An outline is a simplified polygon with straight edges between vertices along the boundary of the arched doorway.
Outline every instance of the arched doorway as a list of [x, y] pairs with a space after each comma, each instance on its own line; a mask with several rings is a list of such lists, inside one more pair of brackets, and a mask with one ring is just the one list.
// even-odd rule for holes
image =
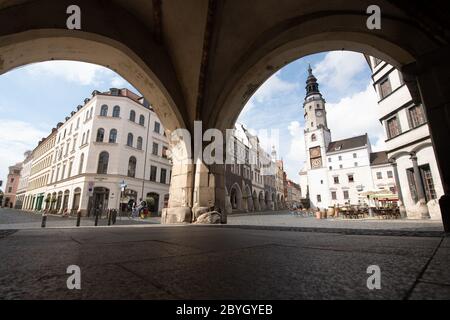
[[257, 191], [253, 191], [252, 197], [253, 203], [254, 211], [258, 211], [260, 210], [260, 206], [258, 196], [256, 192]]
[[231, 205], [233, 210], [237, 210], [238, 211], [242, 210], [242, 193], [238, 185], [236, 184], [235, 184], [231, 187], [230, 192], [230, 199]]
[[146, 199], [147, 204], [149, 212], [153, 215], [158, 215], [159, 213], [159, 202], [160, 198], [159, 194], [152, 192], [147, 194]]
[[255, 210], [254, 207], [254, 202], [251, 190], [249, 186], [247, 184], [246, 189], [246, 194], [247, 208], [248, 212], [253, 212]]
[[55, 211], [59, 213], [59, 212], [61, 209], [61, 207], [63, 199], [63, 193], [61, 190], [59, 193], [58, 191], [56, 205]]
[[260, 191], [259, 196], [259, 210], [262, 211], [266, 209], [264, 195], [263, 191]]
[[102, 187], [95, 187], [93, 191], [93, 196], [89, 198], [88, 216], [95, 216], [96, 212], [95, 210], [99, 210], [100, 217], [103, 214], [104, 210], [108, 209], [108, 205], [109, 195], [110, 192], [108, 188]]
[[81, 188], [77, 188], [74, 190], [74, 194], [72, 206], [72, 211], [74, 212], [78, 212], [79, 208], [80, 210], [81, 194]]
[[68, 209], [69, 202], [70, 192], [69, 190], [65, 190], [64, 192], [63, 203], [62, 212], [65, 213]]

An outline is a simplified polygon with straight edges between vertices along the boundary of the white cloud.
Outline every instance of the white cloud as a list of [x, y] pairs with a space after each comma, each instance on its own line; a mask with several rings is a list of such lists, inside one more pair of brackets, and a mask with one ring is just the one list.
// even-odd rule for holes
[[326, 54], [325, 58], [320, 62], [314, 66], [313, 72], [318, 79], [319, 83], [325, 84], [331, 89], [335, 90], [339, 93], [344, 93], [355, 84], [355, 77], [367, 67], [367, 63], [363, 55], [359, 53], [347, 51], [333, 51]]
[[74, 61], [49, 61], [47, 62], [37, 63], [27, 66], [27, 71], [30, 76], [37, 77], [48, 76], [62, 79], [68, 82], [84, 86], [89, 85], [98, 87], [105, 83], [109, 84], [115, 87], [120, 87], [125, 85], [126, 83], [122, 78], [118, 76], [112, 71], [104, 67], [98, 65]]
[[2, 124], [2, 130], [0, 130], [0, 137], [2, 152], [0, 152], [0, 179], [5, 181], [8, 171], [8, 167], [18, 162], [23, 161], [23, 155], [25, 151], [30, 150], [37, 146], [38, 141], [42, 138], [49, 134], [48, 132], [37, 129], [32, 124], [25, 122], [6, 119], [0, 119], [0, 123]]
[[290, 136], [290, 143], [289, 152], [287, 155], [287, 159], [296, 162], [300, 164], [305, 161], [305, 148], [304, 131], [304, 127], [297, 121], [293, 121], [289, 124], [288, 128]]
[[297, 89], [298, 84], [290, 82], [283, 80], [280, 76], [280, 72], [277, 72], [271, 77], [261, 85], [248, 102], [241, 113], [241, 117], [248, 112], [253, 109], [258, 104], [265, 104], [269, 102], [275, 98], [279, 98], [281, 95], [291, 93]]
[[375, 150], [384, 150], [384, 128], [378, 120], [378, 107], [376, 94], [371, 84], [369, 84], [366, 90], [342, 99], [337, 104], [326, 104], [328, 124], [331, 131], [333, 140], [337, 140], [344, 139], [363, 134], [368, 133]]

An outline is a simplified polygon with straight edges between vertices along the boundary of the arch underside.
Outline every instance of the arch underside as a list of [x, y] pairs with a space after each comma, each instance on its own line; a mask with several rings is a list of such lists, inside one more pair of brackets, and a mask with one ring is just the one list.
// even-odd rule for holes
[[33, 63], [58, 60], [67, 60], [84, 62], [99, 65], [113, 70], [135, 87], [151, 104], [166, 129], [170, 131], [186, 127], [185, 120], [177, 106], [170, 95], [154, 73], [130, 49], [115, 41], [98, 35], [82, 32], [74, 32], [48, 29], [50, 30], [33, 30], [0, 38], [0, 75], [13, 69]]

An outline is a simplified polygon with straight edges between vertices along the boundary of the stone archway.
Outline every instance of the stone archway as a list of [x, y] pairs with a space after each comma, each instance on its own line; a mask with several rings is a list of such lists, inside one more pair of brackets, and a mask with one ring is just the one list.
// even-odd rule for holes
[[246, 190], [245, 194], [246, 192], [247, 211], [250, 212], [251, 212], [255, 211], [254, 204], [254, 202], [251, 190], [249, 185], [246, 185], [245, 190]]
[[266, 210], [264, 194], [263, 190], [262, 192], [261, 190], [258, 197], [259, 203], [259, 211], [263, 211]]
[[242, 202], [243, 198], [241, 190], [238, 184], [235, 183], [231, 188], [230, 191], [230, 200], [233, 212], [234, 211], [241, 211], [243, 208], [243, 204]]

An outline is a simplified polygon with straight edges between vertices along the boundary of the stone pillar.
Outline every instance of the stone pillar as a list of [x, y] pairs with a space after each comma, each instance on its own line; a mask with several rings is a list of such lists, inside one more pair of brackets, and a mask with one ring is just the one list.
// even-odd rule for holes
[[193, 192], [194, 166], [191, 157], [191, 138], [187, 132], [181, 137], [175, 134], [170, 135], [170, 158], [172, 162], [172, 172], [169, 193], [170, 194], [168, 206], [162, 210], [161, 223], [166, 224], [191, 223], [192, 221]]
[[407, 218], [407, 213], [404, 204], [403, 196], [401, 186], [398, 172], [398, 168], [397, 164], [396, 159], [392, 159], [391, 164], [393, 166], [394, 176], [396, 184], [397, 193], [398, 193], [399, 202], [399, 206], [401, 218]]
[[418, 165], [417, 156], [414, 154], [412, 154], [411, 159], [412, 160], [414, 173], [416, 189], [418, 197], [419, 203], [419, 213], [421, 214], [421, 218], [424, 219], [430, 219], [430, 216], [428, 208], [426, 201], [424, 186], [423, 185], [419, 167]]
[[182, 160], [172, 164], [172, 174], [169, 192], [170, 196], [169, 199], [168, 208], [163, 209], [161, 223], [165, 224], [184, 223], [192, 223], [192, 198], [193, 176], [193, 165]]
[[[448, 149], [450, 138], [450, 62], [448, 58], [450, 54], [450, 46], [447, 46], [423, 56], [416, 62], [407, 66], [402, 69], [406, 76], [405, 79], [415, 78], [415, 82], [408, 83], [416, 103], [423, 102], [425, 109], [429, 126], [435, 154], [440, 173], [444, 191], [444, 194], [439, 201], [444, 228], [446, 232], [450, 232], [450, 153]], [[415, 86], [418, 90], [414, 90]]]

